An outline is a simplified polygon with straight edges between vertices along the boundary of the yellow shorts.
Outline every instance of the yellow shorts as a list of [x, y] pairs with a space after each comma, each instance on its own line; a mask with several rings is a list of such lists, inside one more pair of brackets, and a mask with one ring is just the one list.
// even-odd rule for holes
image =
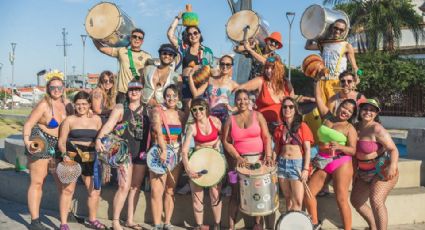
[[337, 93], [337, 90], [334, 88], [338, 88], [340, 87], [340, 83], [338, 79], [334, 79], [336, 80], [320, 80], [319, 83], [321, 94], [323, 100], [326, 105], [328, 101], [328, 100]]

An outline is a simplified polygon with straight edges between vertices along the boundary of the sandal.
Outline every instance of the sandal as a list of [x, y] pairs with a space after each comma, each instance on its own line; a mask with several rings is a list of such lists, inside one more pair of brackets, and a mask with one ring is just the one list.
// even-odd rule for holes
[[70, 230], [69, 226], [67, 225], [69, 224], [60, 224], [60, 230]]
[[105, 227], [107, 226], [103, 224], [98, 220], [90, 221], [89, 219], [89, 222], [88, 220], [89, 228], [101, 230], [103, 230], [108, 229]]
[[125, 227], [136, 230], [141, 230], [143, 229], [141, 225], [139, 224], [131, 224], [125, 223], [124, 226]]
[[263, 225], [261, 224], [255, 224], [253, 228], [253, 230], [263, 230]]

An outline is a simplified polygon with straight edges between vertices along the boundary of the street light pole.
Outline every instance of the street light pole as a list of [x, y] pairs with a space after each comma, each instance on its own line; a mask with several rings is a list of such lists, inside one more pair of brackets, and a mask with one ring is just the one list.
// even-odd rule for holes
[[14, 79], [14, 68], [15, 54], [15, 50], [17, 43], [12, 42], [11, 44], [12, 48], [12, 52], [10, 53], [9, 54], [9, 60], [11, 64], [12, 68], [12, 84], [11, 82], [12, 90], [12, 99], [11, 110], [13, 110], [14, 102], [13, 95]]
[[289, 25], [289, 43], [288, 66], [289, 76], [288, 74], [289, 80], [290, 82], [291, 80], [291, 36], [292, 24], [295, 17], [295, 12], [286, 12], [286, 17], [288, 21]]
[[80, 35], [83, 43], [83, 57], [82, 61], [83, 59], [82, 69], [83, 83], [83, 87], [86, 88], [86, 83], [85, 68], [85, 44], [87, 36], [88, 35]]
[[[1, 86], [2, 75], [2, 71], [3, 63], [0, 63], [0, 84]], [[4, 92], [4, 88], [3, 86], [3, 90]], [[5, 100], [4, 101], [5, 103]]]

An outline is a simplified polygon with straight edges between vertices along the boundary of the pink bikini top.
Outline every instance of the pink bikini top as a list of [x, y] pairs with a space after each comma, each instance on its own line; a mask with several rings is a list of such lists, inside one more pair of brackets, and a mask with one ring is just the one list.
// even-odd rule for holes
[[375, 152], [377, 152], [382, 146], [381, 144], [375, 141], [365, 140], [359, 140], [358, 142], [357, 140], [357, 145], [356, 150], [358, 153], [369, 154]]

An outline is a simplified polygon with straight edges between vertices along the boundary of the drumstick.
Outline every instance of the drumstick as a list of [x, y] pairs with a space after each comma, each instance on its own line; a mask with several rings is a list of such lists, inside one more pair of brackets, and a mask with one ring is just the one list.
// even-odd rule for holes
[[166, 167], [166, 171], [169, 175], [174, 184], [176, 184], [176, 182], [173, 175], [172, 174], [168, 167]]
[[308, 186], [306, 182], [302, 180], [301, 175], [301, 173], [298, 169], [297, 172], [299, 174], [300, 180], [302, 183], [308, 197], [311, 198], [313, 197], [311, 191]]
[[250, 26], [248, 25], [246, 25], [243, 30], [243, 41], [246, 41], [247, 32], [250, 28]]

